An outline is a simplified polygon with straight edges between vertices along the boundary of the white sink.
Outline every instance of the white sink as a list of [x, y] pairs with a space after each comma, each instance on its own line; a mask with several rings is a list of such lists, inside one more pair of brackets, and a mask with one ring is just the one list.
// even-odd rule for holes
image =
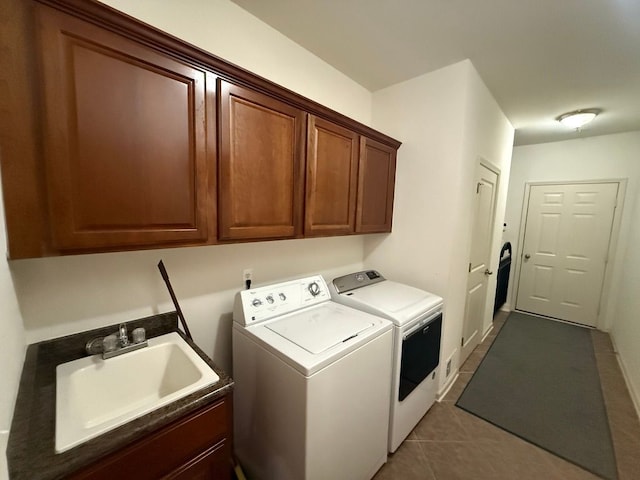
[[134, 419], [218, 381], [219, 377], [185, 341], [178, 333], [171, 333], [149, 339], [147, 347], [105, 360], [98, 354], [56, 366], [56, 434], [55, 445], [56, 453], [61, 453]]

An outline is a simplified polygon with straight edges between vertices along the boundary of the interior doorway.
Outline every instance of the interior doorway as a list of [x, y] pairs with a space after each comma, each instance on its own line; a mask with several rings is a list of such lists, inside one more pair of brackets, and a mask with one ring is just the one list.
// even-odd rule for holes
[[475, 187], [474, 220], [472, 232], [472, 241], [469, 261], [465, 308], [461, 345], [460, 364], [462, 364], [481, 340], [484, 315], [486, 308], [488, 276], [494, 274], [489, 269], [496, 203], [499, 172], [495, 167], [490, 167], [482, 161], [477, 166]]
[[594, 327], [597, 325], [603, 286], [609, 255], [620, 185], [619, 181], [605, 181], [601, 182], [529, 185], [523, 210], [524, 223], [520, 253], [520, 269], [515, 309]]

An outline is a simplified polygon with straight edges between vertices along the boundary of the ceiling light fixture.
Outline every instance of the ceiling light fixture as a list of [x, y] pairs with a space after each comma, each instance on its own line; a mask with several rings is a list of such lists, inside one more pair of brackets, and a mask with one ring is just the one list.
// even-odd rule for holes
[[579, 129], [594, 119], [601, 111], [600, 109], [582, 109], [562, 114], [556, 118], [557, 121], [566, 126], [575, 129]]

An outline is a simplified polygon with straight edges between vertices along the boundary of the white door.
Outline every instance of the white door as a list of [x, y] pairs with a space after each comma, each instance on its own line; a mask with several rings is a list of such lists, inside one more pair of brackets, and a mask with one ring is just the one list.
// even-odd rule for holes
[[607, 183], [552, 185], [535, 185], [530, 187], [523, 245], [521, 253], [521, 269], [515, 309], [591, 326], [596, 325], [603, 282], [619, 185], [613, 182]]
[[469, 263], [469, 273], [468, 278], [460, 362], [462, 364], [477, 345], [481, 339], [483, 322], [487, 295], [487, 281], [490, 274], [489, 267], [491, 240], [493, 233], [493, 224], [498, 175], [480, 163], [476, 173], [474, 223], [472, 233], [472, 242]]

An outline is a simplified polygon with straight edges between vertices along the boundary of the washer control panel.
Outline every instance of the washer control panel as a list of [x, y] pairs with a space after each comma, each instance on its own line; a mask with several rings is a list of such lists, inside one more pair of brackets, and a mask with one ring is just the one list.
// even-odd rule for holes
[[246, 326], [254, 324], [310, 306], [331, 300], [327, 285], [321, 275], [315, 275], [296, 280], [240, 291], [236, 296], [234, 311], [234, 321]]

